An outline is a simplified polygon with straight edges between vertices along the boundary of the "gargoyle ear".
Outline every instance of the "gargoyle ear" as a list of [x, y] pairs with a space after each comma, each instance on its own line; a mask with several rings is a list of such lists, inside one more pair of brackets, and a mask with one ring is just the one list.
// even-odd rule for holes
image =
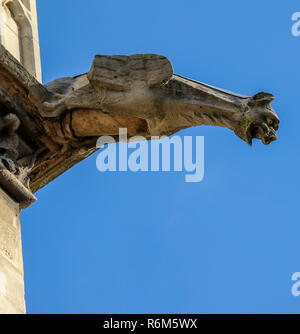
[[258, 105], [266, 105], [270, 104], [275, 98], [274, 95], [268, 93], [262, 92], [255, 94], [252, 98], [250, 103]]
[[113, 56], [101, 55], [97, 55], [94, 60], [91, 69], [88, 74], [88, 78], [92, 85], [98, 86], [100, 87], [118, 91], [125, 91], [130, 89], [134, 81], [145, 82], [148, 87], [154, 87], [167, 82], [173, 76], [173, 69], [169, 60], [163, 56], [151, 54], [141, 54], [137, 55], [128, 56], [120, 55]]

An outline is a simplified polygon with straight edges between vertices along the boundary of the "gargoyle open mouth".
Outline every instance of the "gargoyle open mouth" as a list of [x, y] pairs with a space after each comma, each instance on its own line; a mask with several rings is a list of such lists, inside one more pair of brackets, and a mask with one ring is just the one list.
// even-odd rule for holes
[[264, 145], [269, 145], [269, 144], [277, 139], [276, 130], [278, 130], [278, 126], [279, 122], [274, 116], [274, 119], [271, 119], [265, 122], [260, 122], [254, 121], [249, 127], [247, 135], [249, 144], [252, 144], [252, 140], [253, 138], [260, 139]]

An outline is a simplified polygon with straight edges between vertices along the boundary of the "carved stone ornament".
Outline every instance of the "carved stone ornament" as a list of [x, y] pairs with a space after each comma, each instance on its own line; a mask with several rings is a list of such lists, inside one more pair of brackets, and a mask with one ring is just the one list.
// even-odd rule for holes
[[99, 137], [105, 135], [113, 136], [118, 141], [119, 128], [127, 128], [129, 137], [139, 135], [149, 139], [153, 136], [168, 136], [188, 127], [203, 125], [211, 125], [225, 127], [235, 132], [238, 137], [252, 146], [252, 138], [260, 139], [266, 146], [276, 139], [276, 132], [279, 126], [279, 119], [270, 105], [274, 98], [272, 94], [262, 92], [252, 96], [243, 96], [220, 89], [186, 78], [174, 74], [171, 63], [166, 57], [152, 54], [146, 54], [127, 56], [96, 56], [89, 72], [75, 77], [58, 79], [43, 86], [28, 73], [5, 49], [0, 47], [0, 173], [8, 172], [27, 189], [31, 188], [35, 192], [80, 161], [96, 151], [96, 142]]

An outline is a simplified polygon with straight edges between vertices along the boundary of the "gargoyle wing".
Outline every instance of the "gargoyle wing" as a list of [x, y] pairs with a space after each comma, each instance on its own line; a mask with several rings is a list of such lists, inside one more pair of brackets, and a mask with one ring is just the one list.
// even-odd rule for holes
[[94, 60], [91, 69], [88, 74], [88, 78], [91, 84], [112, 90], [119, 91], [125, 91], [130, 90], [134, 82], [144, 83], [150, 88], [161, 85], [169, 81], [173, 74], [173, 70], [172, 65], [166, 57], [153, 54], [145, 54], [143, 55], [133, 55], [129, 56], [117, 55], [118, 56], [97, 55]]

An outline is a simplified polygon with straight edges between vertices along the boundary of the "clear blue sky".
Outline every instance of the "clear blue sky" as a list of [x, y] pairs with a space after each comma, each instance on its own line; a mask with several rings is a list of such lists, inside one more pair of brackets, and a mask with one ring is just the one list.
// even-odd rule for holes
[[273, 105], [281, 119], [278, 141], [267, 147], [256, 141], [252, 147], [241, 141], [230, 131], [222, 128], [202, 127], [185, 130], [181, 135], [205, 135], [205, 177], [202, 183], [186, 184], [182, 173], [99, 173], [96, 168], [96, 154], [81, 163], [37, 193], [38, 202], [22, 213], [22, 223], [27, 307], [28, 313], [290, 313], [300, 313], [300, 297], [296, 298], [291, 295], [291, 275], [300, 269], [300, 195], [299, 125], [300, 121], [300, 38], [291, 36], [292, 14], [300, 9], [299, 1], [209, 1], [189, 0], [184, 1], [54, 0], [38, 2], [39, 27], [44, 83], [60, 77], [76, 75], [88, 71], [95, 54], [157, 53], [170, 57], [176, 73], [242, 94], [251, 95], [261, 91], [272, 92], [276, 97]]

